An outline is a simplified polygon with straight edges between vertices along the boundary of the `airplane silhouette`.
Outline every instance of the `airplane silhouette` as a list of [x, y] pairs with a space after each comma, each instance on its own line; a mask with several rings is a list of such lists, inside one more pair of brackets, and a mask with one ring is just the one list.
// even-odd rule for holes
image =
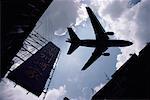
[[73, 30], [71, 29], [73, 28], [68, 28], [69, 36], [70, 34], [70, 39], [66, 40], [68, 41], [65, 41], [71, 43], [71, 45], [69, 49], [67, 54], [70, 54], [80, 46], [93, 47], [95, 48], [94, 52], [93, 52], [91, 57], [90, 58], [87, 62], [82, 69], [83, 70], [87, 69], [90, 65], [102, 55], [104, 56], [108, 56], [111, 54], [107, 53], [103, 53], [109, 48], [107, 47], [120, 47], [129, 46], [133, 44], [133, 43], [128, 41], [122, 40], [110, 40], [108, 36], [109, 35], [114, 35], [114, 32], [105, 32], [105, 31], [100, 23], [92, 11], [89, 7], [86, 7], [86, 9], [88, 13], [90, 20], [94, 29], [95, 34], [96, 38], [96, 40], [87, 39], [85, 40], [80, 40]]

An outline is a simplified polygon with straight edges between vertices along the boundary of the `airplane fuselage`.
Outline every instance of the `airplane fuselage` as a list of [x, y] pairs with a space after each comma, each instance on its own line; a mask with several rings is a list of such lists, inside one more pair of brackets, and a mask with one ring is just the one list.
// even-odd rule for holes
[[66, 41], [72, 43], [80, 45], [79, 46], [94, 47], [122, 47], [132, 45], [132, 42], [127, 41], [123, 40], [104, 40], [100, 41], [96, 40], [92, 40], [87, 39], [87, 40], [73, 41]]

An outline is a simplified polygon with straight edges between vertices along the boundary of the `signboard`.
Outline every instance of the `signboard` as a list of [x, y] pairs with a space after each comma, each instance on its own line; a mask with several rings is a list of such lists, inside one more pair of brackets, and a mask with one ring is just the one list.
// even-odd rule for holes
[[53, 68], [53, 66], [60, 50], [59, 48], [55, 46], [52, 42], [49, 42], [48, 44], [44, 46], [41, 50], [38, 51], [23, 63], [10, 73], [7, 78], [8, 78], [13, 81], [17, 84], [18, 84], [29, 91], [38, 96], [41, 94], [45, 86], [47, 80], [51, 71]]

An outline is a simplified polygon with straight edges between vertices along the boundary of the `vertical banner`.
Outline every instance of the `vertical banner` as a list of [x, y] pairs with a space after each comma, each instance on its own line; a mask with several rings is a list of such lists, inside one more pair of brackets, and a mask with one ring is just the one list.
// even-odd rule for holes
[[28, 59], [14, 70], [9, 74], [7, 78], [13, 81], [17, 84], [18, 84], [29, 91], [38, 96], [41, 94], [45, 86], [47, 80], [51, 71], [53, 68], [53, 66], [59, 53], [60, 49], [51, 42], [47, 43], [42, 49], [38, 51], [34, 54]]

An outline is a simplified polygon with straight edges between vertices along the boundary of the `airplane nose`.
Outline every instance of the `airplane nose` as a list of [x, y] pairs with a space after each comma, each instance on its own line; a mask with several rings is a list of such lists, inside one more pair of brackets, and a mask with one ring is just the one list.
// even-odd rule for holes
[[129, 41], [129, 45], [132, 45], [134, 43], [130, 42]]

